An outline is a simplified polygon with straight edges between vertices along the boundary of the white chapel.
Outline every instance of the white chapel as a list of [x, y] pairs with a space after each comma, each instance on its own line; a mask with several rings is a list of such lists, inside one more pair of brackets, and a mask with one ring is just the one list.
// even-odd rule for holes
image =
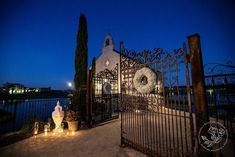
[[[112, 85], [111, 89], [116, 88], [115, 93], [120, 93], [120, 54], [116, 49], [115, 51], [115, 47], [113, 39], [109, 33], [108, 33], [104, 39], [102, 51], [96, 60], [96, 75], [100, 75], [102, 73], [106, 72], [106, 73], [115, 71], [116, 72], [116, 79], [117, 79], [115, 83], [111, 83], [109, 80], [103, 79], [105, 80], [99, 83], [103, 85], [104, 85], [104, 81], [105, 83], [106, 81]], [[103, 88], [105, 87], [101, 87], [99, 88]]]

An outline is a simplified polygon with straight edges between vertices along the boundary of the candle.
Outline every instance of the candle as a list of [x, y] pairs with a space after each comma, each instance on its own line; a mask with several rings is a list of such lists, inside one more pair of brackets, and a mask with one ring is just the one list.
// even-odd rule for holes
[[35, 122], [34, 127], [34, 133], [35, 135], [38, 134], [39, 123], [37, 122]]
[[44, 133], [46, 137], [47, 135], [47, 130], [48, 132], [47, 125], [44, 125]]
[[75, 133], [76, 132], [72, 131], [72, 135], [75, 135]]

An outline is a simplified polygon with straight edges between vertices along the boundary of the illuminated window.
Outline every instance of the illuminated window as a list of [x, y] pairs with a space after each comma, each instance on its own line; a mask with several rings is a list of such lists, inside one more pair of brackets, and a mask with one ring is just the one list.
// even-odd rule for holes
[[110, 63], [109, 60], [106, 60], [105, 64], [107, 67]]

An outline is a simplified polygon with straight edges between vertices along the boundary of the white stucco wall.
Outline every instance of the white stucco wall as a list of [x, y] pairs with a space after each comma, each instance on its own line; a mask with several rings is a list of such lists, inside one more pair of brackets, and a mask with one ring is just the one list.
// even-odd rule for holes
[[[101, 71], [106, 70], [104, 69], [112, 70], [116, 67], [117, 63], [118, 65], [120, 61], [120, 55], [118, 53], [111, 49], [105, 49], [96, 61], [96, 73], [99, 73]], [[107, 66], [106, 63], [108, 60], [109, 64]]]
[[[103, 45], [102, 51], [99, 57], [97, 58], [96, 63], [96, 73], [99, 73], [101, 71], [106, 70], [104, 69], [113, 70], [116, 66], [118, 63], [119, 65], [120, 59], [119, 57], [120, 57], [118, 53], [114, 51], [114, 42], [111, 36], [108, 34], [105, 38], [103, 44]], [[108, 40], [109, 45], [106, 45], [106, 41]], [[107, 65], [106, 63], [108, 60], [109, 64]]]
[[[103, 47], [102, 51], [100, 55], [96, 60], [96, 73], [97, 75], [100, 71], [104, 71], [106, 69], [110, 70], [114, 70], [117, 65], [117, 63], [119, 67], [120, 59], [120, 54], [115, 51], [114, 48], [114, 42], [111, 36], [108, 34], [105, 38], [104, 40]], [[118, 90], [120, 93], [120, 72], [119, 74], [120, 68], [118, 67]], [[109, 44], [107, 47], [106, 42], [107, 38], [109, 40]], [[109, 63], [110, 64], [106, 64], [107, 60]]]

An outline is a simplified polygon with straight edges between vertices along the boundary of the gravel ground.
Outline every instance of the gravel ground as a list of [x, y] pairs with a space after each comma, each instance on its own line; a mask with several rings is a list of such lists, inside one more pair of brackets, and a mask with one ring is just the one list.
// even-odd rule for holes
[[110, 123], [87, 130], [82, 130], [78, 131], [73, 135], [67, 135], [67, 132], [62, 133], [53, 135], [53, 133], [48, 133], [48, 135], [41, 134], [10, 145], [0, 148], [0, 156], [3, 157], [64, 157], [123, 157], [146, 157], [146, 155], [127, 147], [128, 148], [122, 148], [118, 145], [120, 145], [120, 119], [113, 121]]

